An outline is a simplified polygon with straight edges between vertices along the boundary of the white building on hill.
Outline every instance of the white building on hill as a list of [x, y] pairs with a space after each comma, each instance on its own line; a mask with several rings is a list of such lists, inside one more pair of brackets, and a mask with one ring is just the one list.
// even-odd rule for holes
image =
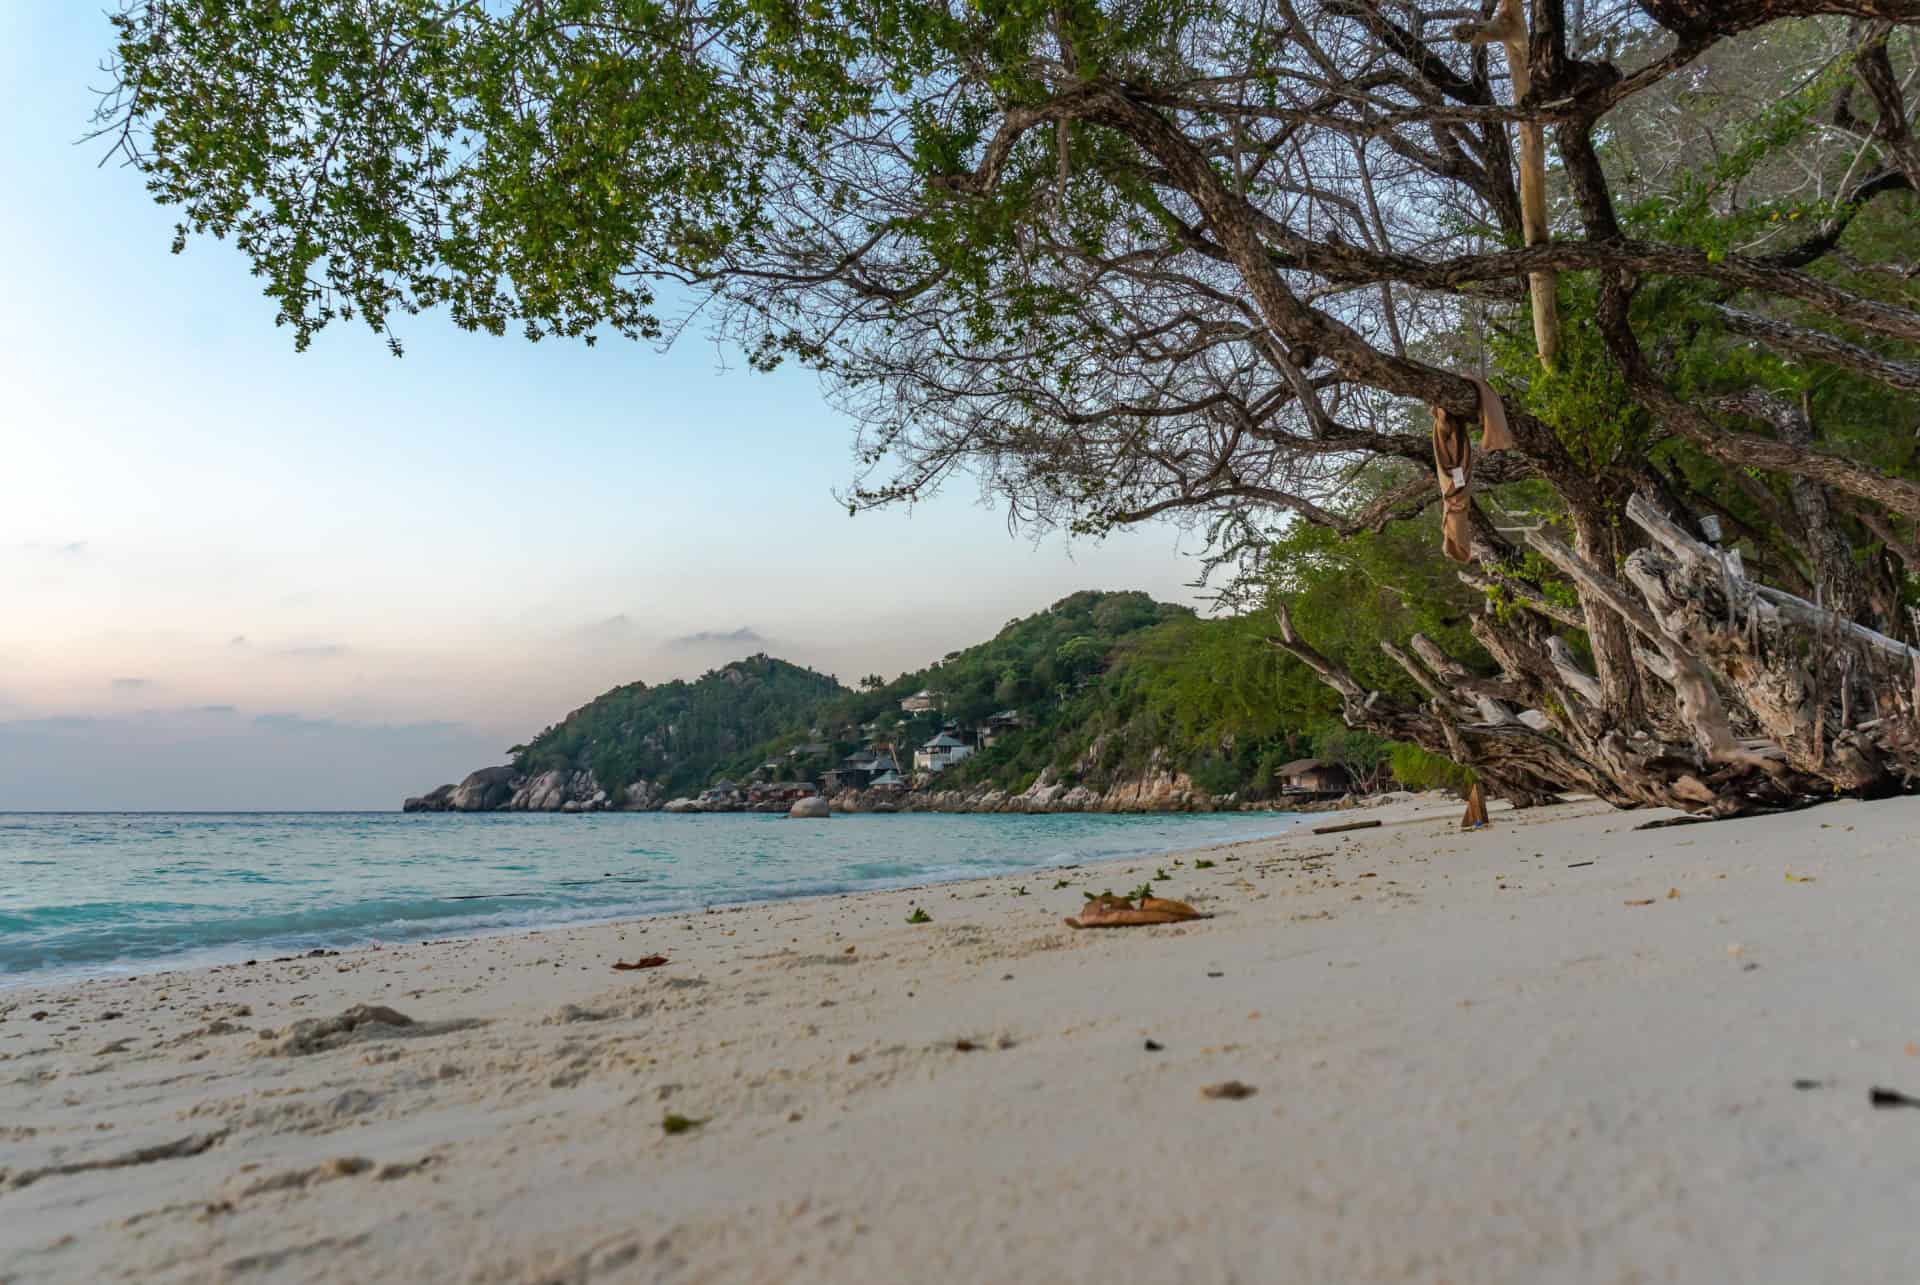
[[974, 749], [963, 741], [943, 731], [915, 752], [914, 763], [917, 770], [933, 773], [937, 773], [971, 755]]

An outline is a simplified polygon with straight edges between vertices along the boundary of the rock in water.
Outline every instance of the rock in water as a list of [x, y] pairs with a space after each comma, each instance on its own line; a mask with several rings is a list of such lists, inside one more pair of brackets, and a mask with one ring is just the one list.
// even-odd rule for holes
[[470, 774], [448, 795], [448, 809], [458, 811], [485, 811], [498, 809], [507, 803], [513, 795], [514, 768], [509, 765], [482, 769]]
[[450, 807], [450, 797], [456, 787], [450, 783], [439, 787], [426, 795], [407, 798], [403, 804], [403, 812], [430, 812], [447, 811]]
[[831, 808], [825, 797], [813, 796], [797, 800], [788, 811], [789, 818], [808, 819], [828, 819], [831, 815]]

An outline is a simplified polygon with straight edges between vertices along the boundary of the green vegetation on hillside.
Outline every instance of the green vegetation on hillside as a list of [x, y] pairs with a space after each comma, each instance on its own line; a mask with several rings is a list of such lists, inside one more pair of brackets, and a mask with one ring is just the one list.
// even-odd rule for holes
[[609, 792], [643, 778], [657, 781], [672, 794], [703, 788], [717, 767], [809, 724], [814, 711], [843, 690], [832, 677], [758, 654], [710, 672], [693, 682], [679, 680], [651, 687], [639, 682], [611, 690], [511, 751], [515, 767], [527, 772], [589, 769]]
[[[1023, 723], [939, 777], [941, 788], [1024, 790], [1050, 768], [1054, 781], [1101, 790], [1153, 770], [1186, 771], [1203, 790], [1257, 800], [1271, 795], [1279, 765], [1313, 753], [1342, 763], [1362, 777], [1381, 773], [1388, 762], [1422, 785], [1458, 783], [1459, 772], [1443, 761], [1341, 727], [1328, 692], [1297, 661], [1265, 644], [1266, 621], [1259, 615], [1202, 619], [1187, 608], [1156, 602], [1144, 593], [1084, 591], [1007, 625], [993, 638], [889, 681], [871, 675], [851, 690], [828, 676], [758, 654], [691, 681], [617, 687], [513, 750], [515, 767], [528, 772], [590, 769], [610, 792], [644, 777], [672, 795], [692, 794], [722, 779], [817, 779], [843, 757], [870, 745], [892, 746], [904, 768], [914, 750], [954, 723], [972, 744], [974, 730], [997, 713], [1015, 712]], [[1344, 550], [1322, 551], [1308, 528], [1288, 551], [1295, 612], [1348, 622], [1353, 654], [1378, 653], [1366, 633], [1410, 627], [1390, 587], [1360, 593]], [[929, 692], [936, 708], [905, 713], [902, 701]], [[1448, 622], [1423, 617], [1410, 625], [1445, 635]], [[1383, 544], [1373, 555], [1383, 565], [1405, 550]]]

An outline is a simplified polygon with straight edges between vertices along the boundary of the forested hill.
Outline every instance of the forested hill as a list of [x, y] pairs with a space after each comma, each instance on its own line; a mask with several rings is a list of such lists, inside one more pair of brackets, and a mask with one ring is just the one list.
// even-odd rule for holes
[[[1054, 781], [1100, 790], [1153, 769], [1187, 774], [1199, 790], [1257, 798], [1269, 791], [1277, 765], [1313, 750], [1339, 752], [1324, 721], [1322, 690], [1293, 672], [1299, 668], [1262, 643], [1261, 622], [1252, 618], [1201, 619], [1185, 607], [1157, 602], [1144, 593], [1083, 591], [1003, 627], [995, 637], [890, 680], [871, 674], [849, 688], [832, 677], [763, 655], [747, 657], [690, 681], [616, 687], [512, 751], [513, 763], [477, 785], [428, 795], [423, 806], [461, 808], [591, 806], [650, 807], [729, 779], [816, 780], [844, 757], [872, 745], [891, 745], [907, 769], [912, 751], [951, 725], [972, 745], [978, 728], [995, 715], [1013, 713], [1021, 724], [939, 777], [940, 788], [1024, 790], [1050, 768]], [[902, 709], [922, 692], [932, 693], [930, 710]]]
[[[871, 674], [849, 689], [834, 678], [761, 654], [712, 670], [695, 681], [627, 685], [608, 692], [512, 751], [514, 768], [523, 775], [589, 770], [610, 796], [634, 782], [648, 782], [659, 797], [695, 793], [722, 778], [744, 780], [769, 761], [781, 762], [773, 775], [812, 778], [874, 737], [896, 745], [904, 767], [912, 749], [952, 722], [969, 731], [996, 712], [1016, 709], [1032, 724], [1010, 740], [1032, 742], [1023, 755], [987, 754], [1031, 778], [1040, 765], [1038, 746], [1068, 732], [1066, 741], [1083, 748], [1089, 693], [1114, 666], [1137, 654], [1148, 635], [1187, 632], [1200, 623], [1189, 609], [1157, 602], [1144, 593], [1083, 591], [1061, 600], [1045, 611], [1009, 622], [992, 640], [952, 652], [931, 666], [891, 679]], [[937, 708], [916, 714], [902, 711], [902, 702], [926, 689], [938, 693]]]
[[790, 732], [806, 732], [826, 705], [849, 694], [834, 678], [764, 655], [755, 655], [711, 671], [696, 681], [677, 680], [654, 686], [638, 682], [610, 690], [512, 751], [515, 768], [527, 776], [552, 771], [589, 770], [610, 795], [631, 783], [650, 780], [670, 795], [703, 788], [716, 770], [753, 755]]

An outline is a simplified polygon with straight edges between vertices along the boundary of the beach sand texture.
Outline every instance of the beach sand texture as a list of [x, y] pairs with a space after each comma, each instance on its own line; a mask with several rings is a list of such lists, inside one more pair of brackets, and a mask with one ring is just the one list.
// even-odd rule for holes
[[[1920, 1110], [1871, 1104], [1875, 1085], [1920, 1095], [1920, 798], [1737, 822], [1635, 832], [1650, 817], [1583, 802], [1516, 815], [1496, 807], [1490, 831], [1462, 835], [1457, 802], [1380, 809], [1382, 828], [941, 886], [143, 977], [0, 989], [0, 1281], [665, 1281], [1426, 1282], [1901, 1281], [1920, 1279]], [[1062, 925], [1088, 892], [1126, 891], [1158, 869], [1155, 889], [1215, 916], [1183, 925], [1076, 932]], [[410, 1018], [326, 1023], [362, 1004]], [[656, 953], [666, 965], [616, 973], [611, 965]]]

